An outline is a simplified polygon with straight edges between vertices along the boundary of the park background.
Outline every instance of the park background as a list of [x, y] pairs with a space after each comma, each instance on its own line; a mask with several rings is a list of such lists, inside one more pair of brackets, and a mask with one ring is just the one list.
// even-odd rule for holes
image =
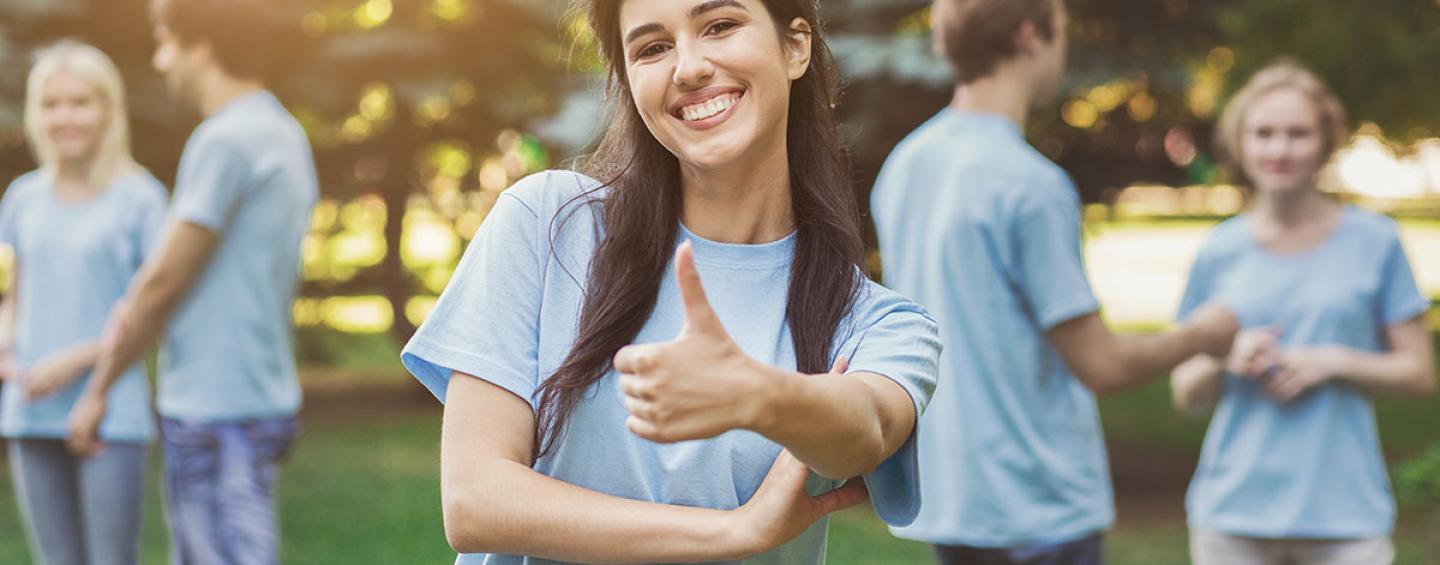
[[[459, 255], [501, 190], [528, 173], [568, 164], [592, 140], [600, 112], [601, 67], [582, 17], [564, 0], [292, 0], [276, 4], [275, 17], [290, 23], [278, 41], [285, 55], [273, 74], [274, 90], [304, 125], [314, 145], [323, 194], [304, 245], [303, 280], [294, 314], [306, 393], [305, 434], [283, 475], [281, 502], [284, 560], [293, 563], [439, 563], [452, 559], [441, 526], [437, 468], [440, 406], [399, 367], [398, 350], [443, 290]], [[1279, 55], [1291, 55], [1326, 78], [1346, 104], [1354, 134], [1321, 180], [1339, 198], [1396, 216], [1423, 290], [1440, 298], [1440, 19], [1437, 0], [1070, 0], [1070, 69], [1057, 100], [1034, 113], [1026, 134], [1039, 149], [1071, 173], [1085, 203], [1086, 259], [1107, 319], [1133, 330], [1160, 329], [1174, 312], [1187, 268], [1208, 228], [1243, 207], [1243, 193], [1218, 175], [1209, 143], [1217, 112], [1247, 75]], [[115, 58], [127, 84], [136, 158], [169, 186], [173, 181], [181, 147], [200, 116], [166, 96], [162, 79], [148, 65], [154, 46], [144, 0], [0, 0], [0, 187], [34, 166], [21, 127], [25, 77], [33, 50], [67, 36], [93, 43]], [[896, 142], [948, 102], [949, 69], [930, 54], [927, 2], [912, 0], [824, 0], [821, 11], [845, 81], [841, 131], [852, 149], [856, 195], [863, 204], [882, 161]], [[1120, 515], [1107, 543], [1112, 564], [1186, 563], [1183, 496], [1203, 438], [1204, 422], [1183, 420], [1170, 409], [1166, 382], [1101, 400]], [[1402, 506], [1397, 535], [1401, 563], [1440, 563], [1440, 399], [1377, 399], [1382, 437]], [[831, 530], [831, 563], [928, 563], [925, 547], [892, 538], [865, 508], [837, 515]], [[0, 563], [29, 561], [6, 471], [0, 473]], [[145, 530], [145, 563], [164, 563], [167, 543], [154, 479]], [[872, 253], [870, 267], [878, 274], [884, 262]]]

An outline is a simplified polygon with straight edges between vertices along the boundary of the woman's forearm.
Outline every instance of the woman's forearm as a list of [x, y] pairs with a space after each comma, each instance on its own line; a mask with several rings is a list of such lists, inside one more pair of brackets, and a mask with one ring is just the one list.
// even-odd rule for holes
[[846, 479], [870, 472], [902, 446], [915, 428], [916, 412], [910, 394], [897, 383], [884, 376], [862, 372], [843, 374], [805, 375], [772, 368], [775, 386], [755, 430], [786, 448], [815, 472], [830, 479]]
[[1334, 363], [1339, 366], [1331, 368], [1333, 375], [1338, 379], [1374, 393], [1417, 394], [1430, 394], [1435, 386], [1435, 358], [1431, 334], [1423, 316], [1418, 317], [1385, 328], [1384, 336], [1387, 347], [1385, 352], [1375, 352], [1339, 347], [1329, 347], [1330, 355], [1337, 359]]
[[493, 553], [530, 556], [559, 561], [598, 563], [697, 562], [737, 560], [766, 549], [745, 547], [745, 541], [738, 528], [732, 526], [727, 511], [650, 503], [606, 495], [544, 476], [519, 462], [497, 458], [463, 470], [467, 477], [441, 479], [446, 536], [454, 549], [462, 553]]
[[1429, 394], [1434, 388], [1434, 367], [1422, 356], [1410, 351], [1396, 351], [1381, 353], [1349, 349], [1345, 349], [1338, 357], [1342, 360], [1336, 374], [1339, 379], [1373, 393], [1398, 394]]
[[65, 351], [70, 361], [76, 367], [83, 369], [89, 369], [94, 367], [97, 362], [101, 349], [99, 340], [94, 340], [73, 346]]

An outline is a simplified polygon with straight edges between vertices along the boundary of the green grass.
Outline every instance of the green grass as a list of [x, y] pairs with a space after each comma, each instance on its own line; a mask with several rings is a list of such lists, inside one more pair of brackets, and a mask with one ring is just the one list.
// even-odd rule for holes
[[[412, 410], [402, 415], [358, 414], [337, 418], [310, 418], [294, 455], [283, 471], [280, 499], [284, 563], [447, 563], [455, 557], [446, 544], [441, 523], [437, 464], [438, 456], [439, 410], [424, 414]], [[30, 563], [6, 467], [0, 477], [0, 563]], [[145, 514], [142, 563], [158, 565], [166, 563], [168, 542], [160, 506], [158, 472], [158, 453], [151, 466], [150, 495]]]
[[389, 377], [403, 372], [399, 357], [400, 345], [387, 333], [369, 333], [357, 334], [340, 332], [331, 328], [312, 328], [297, 329], [295, 340], [298, 363], [304, 367], [322, 367], [328, 370], [350, 373], [360, 377], [369, 377], [377, 375]]
[[[417, 391], [387, 385], [385, 393], [353, 403], [354, 412], [346, 412], [347, 399], [317, 399], [294, 457], [285, 467], [280, 496], [285, 563], [444, 563], [454, 559], [444, 539], [439, 509], [438, 456], [439, 411]], [[830, 564], [930, 563], [929, 551], [923, 544], [894, 539], [867, 508], [856, 508], [834, 516], [830, 534]], [[1106, 539], [1109, 562], [1116, 565], [1158, 565], [1186, 563], [1186, 532], [1179, 507], [1162, 519], [1126, 520], [1127, 504], [1122, 500], [1120, 525]], [[11, 489], [0, 489], [0, 563], [29, 563]], [[157, 469], [152, 465], [151, 495], [144, 530], [144, 563], [157, 565], [166, 562], [166, 535], [159, 506]], [[1156, 394], [1146, 389], [1119, 404], [1106, 401], [1105, 414], [1112, 431], [1131, 427], [1115, 423], [1136, 416], [1116, 413], [1134, 407], [1150, 408]], [[1410, 527], [1400, 535], [1401, 563], [1424, 563], [1420, 528]], [[1151, 441], [1172, 441], [1168, 432], [1146, 436], [1117, 432], [1121, 437], [1149, 437]], [[395, 397], [395, 409], [386, 409], [385, 398]], [[8, 473], [0, 471], [0, 481], [8, 485]], [[1430, 430], [1436, 429], [1433, 415]]]

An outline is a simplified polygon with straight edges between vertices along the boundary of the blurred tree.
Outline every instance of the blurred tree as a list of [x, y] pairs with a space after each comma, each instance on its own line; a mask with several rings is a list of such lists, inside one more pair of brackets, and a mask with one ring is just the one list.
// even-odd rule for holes
[[[305, 296], [384, 294], [396, 337], [407, 337], [424, 305], [411, 297], [438, 293], [453, 268], [461, 240], [469, 238], [499, 191], [524, 174], [579, 153], [594, 133], [599, 109], [599, 68], [583, 22], [567, 10], [573, 0], [294, 0], [277, 4], [276, 16], [290, 24], [280, 41], [288, 56], [275, 72], [275, 90], [306, 127], [314, 145], [326, 203], [317, 211], [316, 234], [307, 244]], [[1347, 102], [1353, 122], [1372, 122], [1402, 141], [1435, 135], [1440, 92], [1440, 4], [1427, 0], [1275, 0], [1249, 3], [1243, 0], [1070, 0], [1071, 67], [1057, 100], [1034, 115], [1029, 138], [1073, 175], [1086, 201], [1103, 200], [1110, 190], [1139, 182], [1186, 184], [1211, 180], [1207, 144], [1215, 113], [1240, 80], [1279, 54], [1292, 54], [1324, 76]], [[129, 84], [137, 158], [164, 180], [172, 181], [180, 149], [199, 116], [170, 99], [149, 64], [153, 44], [144, 0], [5, 0], [0, 3], [0, 182], [34, 167], [19, 127], [25, 75], [31, 50], [67, 35], [90, 41], [114, 56]], [[896, 143], [950, 99], [949, 69], [931, 54], [927, 5], [924, 0], [825, 0], [823, 16], [846, 83], [839, 111], [854, 158], [855, 191], [863, 206], [880, 165]]]
[[[278, 39], [286, 56], [272, 75], [271, 87], [304, 124], [314, 147], [324, 198], [346, 202], [368, 194], [367, 206], [335, 223], [335, 233], [347, 222], [356, 230], [373, 229], [384, 233], [378, 262], [361, 260], [362, 269], [328, 269], [314, 277], [308, 260], [304, 295], [351, 295], [379, 291], [390, 301], [395, 336], [406, 338], [414, 329], [405, 308], [419, 286], [402, 253], [406, 213], [414, 204], [440, 212], [431, 216], [455, 226], [467, 210], [487, 210], [496, 192], [524, 174], [548, 165], [537, 140], [517, 132], [556, 111], [576, 80], [568, 68], [560, 10], [544, 3], [518, 1], [412, 0], [306, 0], [276, 5], [276, 19], [286, 24]], [[23, 140], [20, 119], [28, 54], [35, 48], [67, 36], [92, 42], [112, 56], [128, 81], [137, 159], [170, 184], [184, 140], [200, 117], [192, 110], [173, 103], [148, 63], [153, 47], [145, 0], [8, 0], [0, 9], [0, 172], [5, 181], [34, 166]], [[473, 217], [462, 225], [467, 239], [479, 221]], [[500, 164], [484, 179], [480, 173], [486, 164]]]
[[[1440, 86], [1440, 5], [1429, 0], [1362, 0], [1245, 2], [1241, 0], [1163, 0], [1145, 3], [1119, 0], [1069, 0], [1071, 45], [1069, 71], [1056, 101], [1034, 114], [1027, 134], [1040, 149], [1070, 172], [1087, 201], [1102, 200], [1107, 190], [1139, 182], [1183, 184], [1212, 180], [1207, 144], [1216, 114], [1225, 99], [1250, 73], [1281, 55], [1292, 55], [1324, 77], [1345, 101], [1353, 122], [1374, 122], [1399, 140], [1410, 141], [1437, 134], [1434, 118], [1440, 114], [1440, 101], [1432, 95]], [[947, 66], [930, 53], [928, 5], [924, 0], [839, 0], [825, 3], [833, 42], [849, 83], [842, 111], [854, 140], [858, 187], [863, 197], [889, 148], [948, 101], [950, 88]], [[1173, 151], [1193, 139], [1192, 151]]]

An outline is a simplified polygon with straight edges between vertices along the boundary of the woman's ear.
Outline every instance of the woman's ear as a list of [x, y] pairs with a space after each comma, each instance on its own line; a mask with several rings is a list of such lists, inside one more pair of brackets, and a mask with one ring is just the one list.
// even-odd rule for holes
[[783, 39], [787, 58], [788, 77], [792, 80], [799, 80], [807, 71], [812, 57], [812, 39], [814, 31], [809, 22], [802, 18], [797, 17], [791, 23]]

